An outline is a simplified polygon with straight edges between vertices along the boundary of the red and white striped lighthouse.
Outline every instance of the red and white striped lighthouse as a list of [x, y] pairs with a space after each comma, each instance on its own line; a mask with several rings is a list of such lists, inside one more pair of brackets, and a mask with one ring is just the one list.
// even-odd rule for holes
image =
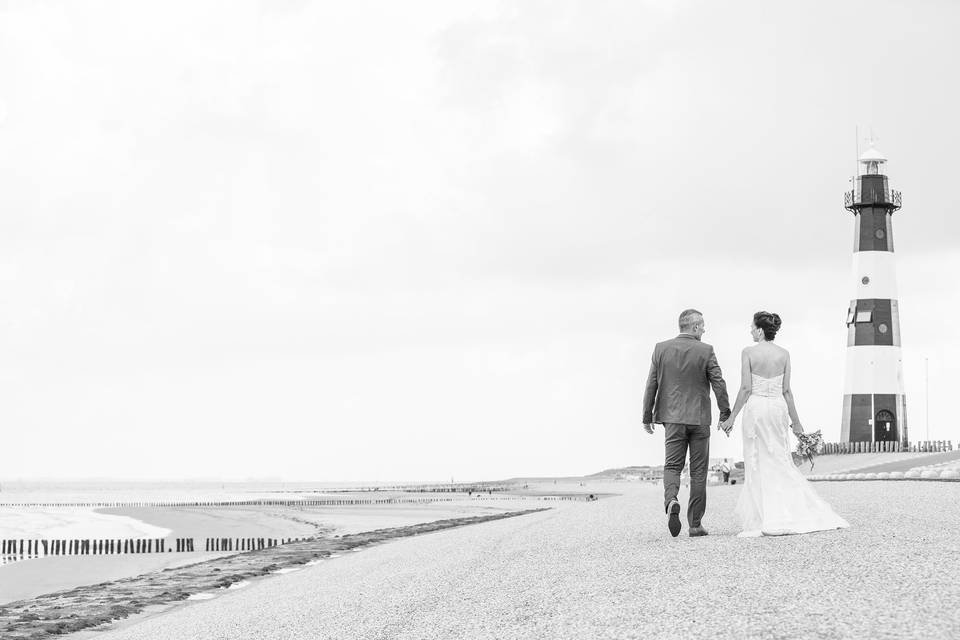
[[854, 293], [846, 320], [848, 331], [841, 442], [871, 442], [898, 441], [905, 446], [908, 441], [901, 344], [892, 226], [893, 213], [901, 207], [901, 193], [890, 189], [885, 171], [886, 158], [871, 146], [859, 159], [859, 174], [854, 179], [853, 190], [845, 193], [845, 208], [854, 214], [855, 226], [853, 263]]

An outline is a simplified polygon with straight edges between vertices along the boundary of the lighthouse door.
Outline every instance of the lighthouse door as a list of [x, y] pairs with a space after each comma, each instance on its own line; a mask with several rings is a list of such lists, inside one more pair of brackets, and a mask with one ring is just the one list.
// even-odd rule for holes
[[887, 410], [881, 410], [876, 414], [875, 423], [875, 441], [897, 441], [897, 436], [896, 419], [893, 413]]

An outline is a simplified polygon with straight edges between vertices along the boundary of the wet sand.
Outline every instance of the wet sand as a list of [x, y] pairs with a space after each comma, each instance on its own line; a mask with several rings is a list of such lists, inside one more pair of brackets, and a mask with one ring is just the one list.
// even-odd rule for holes
[[133, 507], [96, 509], [98, 515], [122, 517], [124, 522], [137, 523], [145, 531], [160, 528], [169, 532], [167, 547], [173, 538], [195, 537], [197, 551], [192, 553], [128, 554], [109, 556], [61, 556], [27, 560], [0, 566], [0, 604], [82, 586], [125, 578], [220, 557], [231, 553], [205, 553], [204, 538], [299, 538], [344, 535], [386, 528], [396, 528], [440, 520], [501, 513], [528, 507], [527, 501], [505, 500], [477, 500], [464, 497], [462, 501], [421, 504], [292, 507], [285, 506], [241, 507]]
[[250, 580], [273, 573], [282, 573], [306, 564], [342, 552], [352, 551], [388, 540], [534, 513], [542, 508], [520, 511], [495, 513], [378, 530], [330, 538], [321, 538], [238, 554], [99, 584], [95, 584], [10, 603], [0, 606], [0, 637], [11, 640], [41, 637], [46, 634], [59, 634], [75, 632], [95, 627], [148, 610], [162, 609], [176, 602], [222, 589], [249, 584]]
[[[195, 553], [134, 554], [48, 557], [17, 562], [0, 567], [0, 603], [38, 596], [47, 593], [132, 576], [218, 557], [226, 554], [203, 552], [202, 540], [197, 540], [200, 545]], [[297, 511], [278, 508], [253, 509], [228, 507], [206, 508], [139, 508], [97, 509], [98, 514], [122, 517], [125, 521], [139, 521], [148, 530], [159, 528], [168, 532], [167, 541], [180, 537], [272, 537], [295, 538], [321, 535], [331, 530], [318, 522], [303, 522], [297, 516]]]
[[0, 568], [0, 604], [37, 597], [41, 595], [88, 585], [116, 580], [145, 573], [158, 571], [171, 567], [181, 566], [227, 555], [223, 553], [170, 553], [143, 555], [128, 554], [108, 556], [72, 556], [40, 558], [13, 563]]

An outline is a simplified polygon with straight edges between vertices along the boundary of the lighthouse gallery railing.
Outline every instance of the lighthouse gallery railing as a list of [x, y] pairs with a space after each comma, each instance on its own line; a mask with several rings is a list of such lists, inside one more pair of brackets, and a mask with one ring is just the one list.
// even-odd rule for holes
[[845, 192], [844, 197], [844, 206], [848, 209], [855, 206], [861, 206], [891, 204], [898, 210], [902, 205], [902, 196], [900, 191], [887, 188], [881, 189], [868, 189], [866, 193], [863, 193], [858, 185], [856, 189]]

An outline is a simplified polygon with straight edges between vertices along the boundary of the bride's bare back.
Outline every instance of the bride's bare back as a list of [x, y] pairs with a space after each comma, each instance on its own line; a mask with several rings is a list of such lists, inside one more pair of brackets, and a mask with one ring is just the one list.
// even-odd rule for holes
[[745, 348], [742, 353], [741, 388], [730, 421], [737, 415], [751, 392], [752, 386], [752, 379], [754, 375], [768, 379], [772, 379], [783, 375], [782, 386], [783, 396], [787, 405], [793, 428], [795, 433], [802, 433], [802, 427], [795, 406], [791, 385], [791, 370], [790, 355], [787, 350], [769, 341], [762, 340], [753, 346]]
[[743, 349], [741, 356], [741, 383], [739, 392], [730, 417], [721, 424], [721, 428], [729, 435], [736, 418], [752, 393], [754, 376], [767, 379], [773, 379], [783, 376], [781, 385], [783, 397], [786, 403], [793, 430], [799, 435], [803, 431], [796, 409], [791, 386], [791, 365], [789, 351], [773, 343], [774, 338], [781, 325], [779, 315], [765, 312], [757, 312], [754, 316], [751, 332], [757, 344]]
[[749, 364], [749, 369], [751, 373], [764, 378], [774, 378], [788, 373], [789, 365], [789, 351], [771, 342], [763, 341], [751, 347], [747, 347], [744, 351]]

